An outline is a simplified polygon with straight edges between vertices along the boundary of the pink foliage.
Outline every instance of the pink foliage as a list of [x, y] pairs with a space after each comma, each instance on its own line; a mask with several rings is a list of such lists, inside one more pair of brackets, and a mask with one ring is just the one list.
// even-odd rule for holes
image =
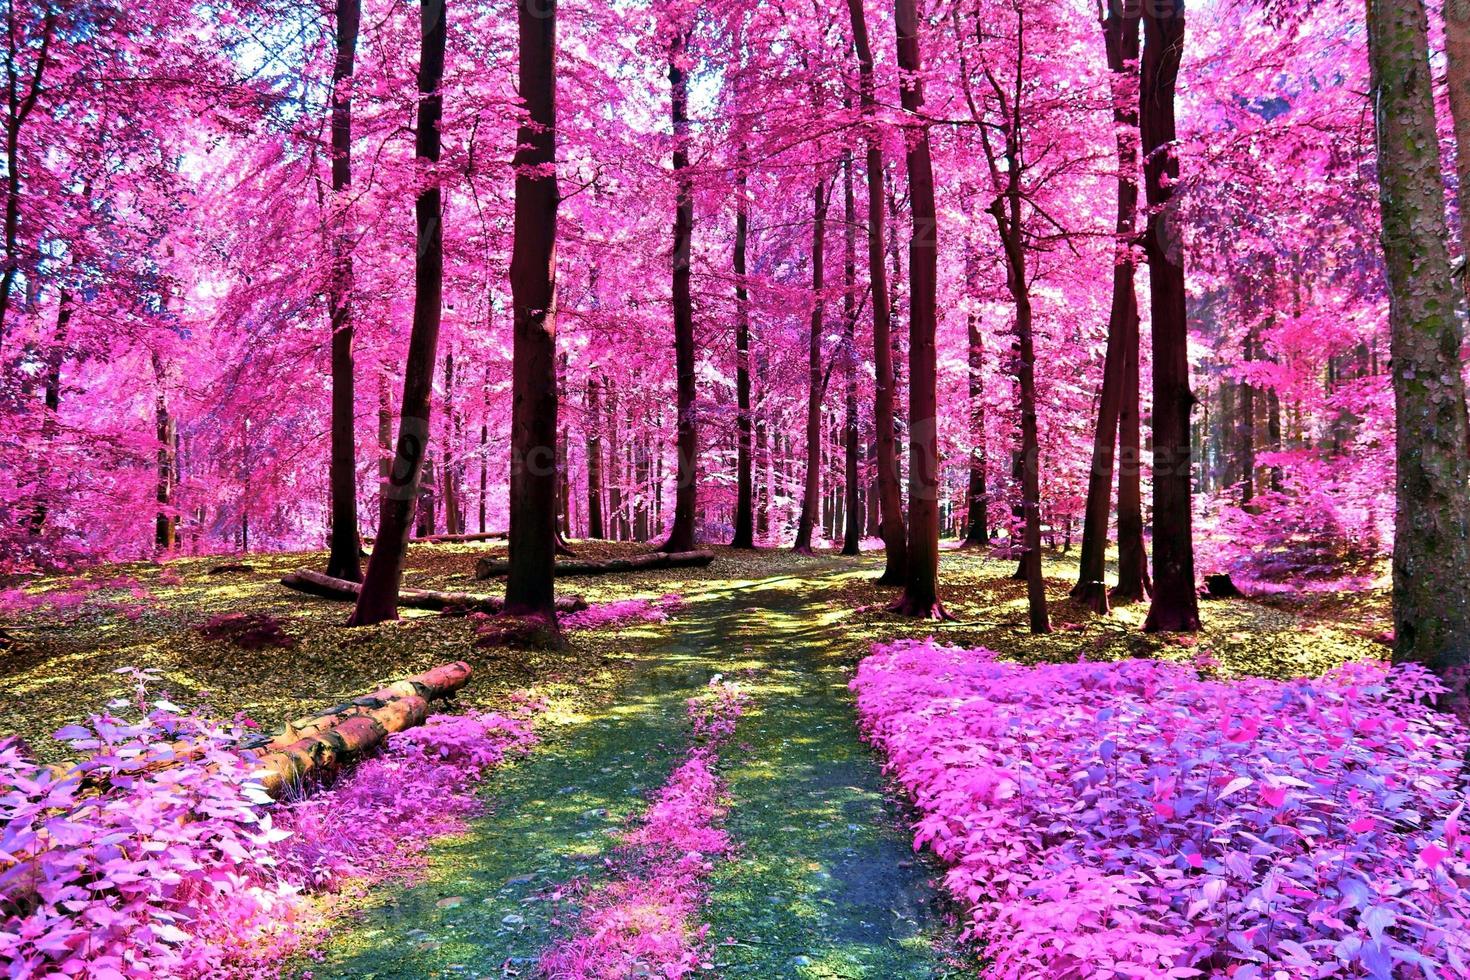
[[621, 980], [628, 977], [683, 977], [703, 967], [698, 947], [709, 927], [693, 924], [703, 900], [704, 880], [713, 867], [712, 860], [730, 852], [730, 839], [719, 826], [725, 813], [720, 801], [721, 785], [714, 771], [720, 743], [730, 735], [747, 704], [747, 697], [731, 684], [715, 679], [706, 694], [690, 700], [688, 708], [697, 743], [653, 799], [639, 824], [623, 833], [616, 860], [620, 874], [589, 896], [575, 935], [550, 947], [541, 957], [541, 973], [564, 980]]
[[[29, 760], [14, 743], [0, 744], [0, 955], [12, 978], [84, 976], [105, 980], [275, 971], [274, 965], [305, 941], [317, 922], [308, 894], [333, 889], [349, 879], [375, 879], [413, 869], [415, 857], [432, 836], [456, 830], [478, 809], [474, 781], [509, 755], [526, 751], [535, 740], [530, 721], [538, 706], [524, 698], [510, 715], [433, 716], [424, 727], [395, 737], [382, 755], [368, 760], [330, 790], [297, 802], [270, 804], [252, 776], [253, 762], [235, 749], [240, 733], [161, 701], [153, 702], [142, 720], [130, 722], [105, 713], [56, 734], [112, 772], [109, 789], [85, 795], [77, 783]], [[169, 754], [168, 744], [180, 739], [202, 744], [203, 754], [187, 763], [149, 772], [144, 766]]]
[[944, 884], [969, 910], [967, 934], [983, 945], [996, 977], [1406, 977], [1465, 976], [1470, 969], [1470, 860], [1459, 767], [1470, 746], [1470, 731], [1422, 702], [1439, 685], [1420, 669], [1351, 664], [1315, 681], [1203, 680], [1189, 667], [1145, 661], [1029, 667], [997, 660], [994, 652], [940, 646], [931, 641], [876, 645], [854, 680], [862, 730], [918, 805], [915, 847], [928, 846], [951, 867]]
[[567, 629], [586, 629], [639, 622], [656, 622], [664, 620], [682, 605], [683, 599], [680, 595], [669, 593], [657, 599], [629, 599], [591, 606], [587, 609], [560, 617], [560, 624]]

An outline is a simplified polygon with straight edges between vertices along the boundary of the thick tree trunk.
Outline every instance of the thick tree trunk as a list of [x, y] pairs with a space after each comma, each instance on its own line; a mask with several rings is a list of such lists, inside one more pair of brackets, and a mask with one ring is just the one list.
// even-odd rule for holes
[[[754, 518], [752, 440], [753, 431], [750, 362], [750, 320], [748, 290], [746, 281], [749, 216], [748, 177], [744, 167], [738, 172], [736, 185], [737, 207], [733, 263], [735, 280], [735, 318], [737, 425], [737, 489], [731, 546], [737, 548], [754, 548]], [[740, 155], [743, 163], [744, 153], [743, 148]]]
[[544, 615], [554, 624], [554, 565], [557, 543], [557, 380], [555, 337], [557, 309], [555, 254], [559, 193], [555, 172], [556, 0], [518, 0], [519, 50], [519, 93], [529, 112], [518, 133], [515, 194], [515, 234], [511, 266], [514, 324], [510, 497], [509, 573], [506, 592], [506, 610], [517, 615]]
[[662, 550], [673, 552], [687, 552], [695, 549], [696, 537], [698, 443], [694, 335], [691, 290], [691, 271], [693, 216], [693, 188], [688, 155], [689, 125], [687, 112], [688, 90], [687, 70], [684, 63], [687, 54], [688, 28], [681, 28], [670, 51], [671, 114], [676, 143], [673, 155], [673, 166], [676, 183], [676, 214], [674, 227], [672, 300], [676, 353], [678, 419], [677, 424], [677, 466], [674, 522]]
[[[699, 551], [684, 553], [659, 552], [597, 561], [590, 560], [557, 562], [555, 566], [555, 576], [591, 576], [670, 568], [701, 567], [708, 565], [714, 558], [713, 552]], [[489, 558], [480, 558], [476, 565], [476, 579], [486, 579], [509, 574], [509, 562]]]
[[352, 246], [347, 214], [351, 181], [352, 110], [351, 90], [360, 20], [360, 0], [336, 0], [336, 48], [331, 99], [331, 224], [331, 277], [328, 300], [331, 329], [331, 446], [330, 450], [331, 528], [327, 575], [354, 581], [361, 580], [355, 454], [354, 329], [352, 299], [354, 284]]
[[1427, 19], [1422, 0], [1369, 0], [1367, 25], [1376, 126], [1383, 243], [1390, 290], [1390, 318], [1396, 415], [1397, 511], [1393, 565], [1395, 663], [1421, 663], [1439, 675], [1448, 689], [1441, 705], [1470, 722], [1470, 594], [1463, 586], [1470, 577], [1470, 499], [1466, 499], [1470, 468], [1465, 451], [1467, 428], [1463, 375], [1459, 369], [1463, 335], [1455, 313], [1456, 300], [1445, 242], [1447, 234], [1427, 40]]
[[1110, 72], [1118, 169], [1112, 297], [1107, 346], [1085, 507], [1078, 580], [1070, 594], [1100, 615], [1109, 611], [1109, 598], [1104, 576], [1115, 455], [1126, 384], [1126, 340], [1131, 331], [1136, 336], [1139, 316], [1134, 273], [1135, 221], [1138, 196], [1138, 105], [1135, 89], [1135, 67], [1139, 54], [1139, 12], [1137, 4], [1111, 2], [1103, 24], [1107, 63]]
[[903, 112], [910, 117], [906, 157], [913, 225], [910, 246], [909, 445], [910, 449], [908, 545], [904, 593], [891, 609], [903, 615], [931, 618], [948, 618], [938, 596], [939, 476], [937, 428], [937, 360], [935, 342], [937, 319], [937, 216], [928, 124], [921, 119], [924, 100], [922, 82], [923, 68], [919, 18], [916, 0], [895, 0], [898, 63], [902, 76], [900, 91]]
[[967, 321], [968, 359], [968, 391], [971, 437], [974, 443], [969, 460], [965, 532], [962, 547], [986, 547], [989, 540], [989, 525], [987, 475], [987, 447], [983, 373], [984, 339], [979, 327], [979, 317], [971, 312]]
[[601, 539], [606, 537], [603, 510], [602, 451], [602, 423], [599, 382], [595, 376], [589, 376], [586, 389], [586, 443], [588, 498], [588, 538]]
[[1143, 5], [1144, 36], [1140, 119], [1145, 167], [1145, 187], [1149, 209], [1144, 249], [1148, 258], [1153, 339], [1154, 501], [1154, 591], [1145, 630], [1195, 632], [1199, 627], [1192, 533], [1190, 415], [1195, 398], [1190, 388], [1183, 244], [1177, 209], [1171, 199], [1180, 174], [1175, 146], [1175, 89], [1185, 35], [1184, 0], [1157, 0]]
[[813, 193], [812, 282], [813, 302], [808, 335], [808, 391], [805, 433], [805, 472], [802, 505], [794, 546], [796, 552], [810, 553], [819, 506], [821, 465], [821, 410], [825, 386], [822, 374], [821, 344], [825, 303], [824, 299], [825, 231], [828, 198], [826, 185], [819, 179]]
[[843, 512], [845, 519], [842, 554], [852, 556], [860, 554], [863, 512], [860, 501], [859, 440], [856, 325], [857, 321], [856, 264], [856, 211], [853, 172], [854, 161], [850, 149], [843, 153], [844, 205], [844, 321], [843, 362], [846, 385], [845, 419], [843, 424], [844, 478]]
[[[441, 315], [443, 255], [441, 193], [436, 183], [421, 189], [415, 203], [416, 223], [415, 300], [405, 374], [397, 444], [384, 493], [378, 533], [358, 600], [348, 625], [370, 625], [396, 618], [403, 563], [429, 438], [433, 380]], [[421, 0], [421, 61], [418, 76], [419, 97], [416, 132], [416, 156], [421, 166], [431, 169], [440, 157], [442, 104], [440, 85], [443, 75], [445, 48], [445, 0]]]
[[876, 112], [874, 61], [862, 0], [847, 0], [860, 72], [860, 99], [863, 115], [871, 123], [866, 135], [867, 227], [868, 263], [872, 309], [875, 382], [874, 418], [880, 533], [885, 545], [885, 569], [878, 582], [897, 586], [906, 580], [907, 546], [902, 504], [895, 421], [895, 379], [889, 286], [885, 261], [885, 199], [882, 139], [873, 122]]

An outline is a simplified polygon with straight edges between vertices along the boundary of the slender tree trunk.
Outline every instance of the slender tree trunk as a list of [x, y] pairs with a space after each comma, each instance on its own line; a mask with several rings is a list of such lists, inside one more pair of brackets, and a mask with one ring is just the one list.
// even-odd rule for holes
[[155, 433], [158, 446], [156, 452], [156, 502], [158, 506], [155, 522], [155, 548], [161, 552], [172, 551], [175, 547], [177, 519], [173, 512], [174, 460], [177, 449], [177, 424], [169, 409], [166, 388], [166, 371], [160, 356], [156, 351], [151, 355], [156, 388], [155, 409]]
[[852, 556], [860, 554], [863, 513], [860, 500], [859, 441], [857, 371], [856, 212], [853, 171], [854, 161], [850, 149], [843, 153], [844, 205], [844, 338], [843, 357], [846, 386], [845, 419], [842, 432], [844, 453], [844, 511], [845, 521], [842, 554]]
[[557, 493], [558, 379], [555, 338], [557, 307], [555, 256], [559, 195], [555, 171], [557, 30], [555, 0], [518, 0], [519, 52], [519, 92], [528, 112], [520, 127], [515, 162], [515, 226], [511, 270], [514, 322], [509, 544], [510, 571], [507, 582], [506, 611], [511, 614], [543, 616], [554, 625], [554, 565], [557, 542]]
[[48, 2], [43, 19], [41, 40], [34, 69], [24, 94], [20, 90], [19, 66], [16, 62], [14, 45], [16, 36], [13, 5], [9, 6], [8, 35], [11, 39], [10, 56], [6, 59], [7, 109], [5, 133], [6, 189], [4, 220], [4, 263], [0, 275], [0, 344], [3, 344], [11, 292], [20, 269], [19, 233], [22, 187], [21, 177], [20, 136], [26, 120], [37, 104], [50, 55], [50, 45], [56, 29], [58, 15], [56, 7]]
[[483, 415], [479, 439], [479, 480], [478, 513], [479, 533], [486, 533], [487, 529], [488, 458], [489, 412], [489, 371], [488, 366], [485, 371], [485, 381], [483, 390], [482, 405]]
[[[1255, 454], [1256, 410], [1255, 387], [1247, 378], [1242, 382], [1240, 390], [1239, 468], [1240, 474], [1240, 506], [1247, 511], [1254, 511], [1256, 461]], [[1257, 344], [1254, 323], [1247, 327], [1243, 353], [1245, 362], [1249, 364], [1255, 360]]]
[[878, 499], [880, 518], [879, 530], [885, 546], [885, 569], [878, 582], [897, 586], [906, 580], [907, 547], [899, 477], [899, 468], [895, 422], [895, 380], [889, 284], [885, 262], [885, 198], [882, 138], [874, 123], [876, 100], [873, 56], [865, 17], [864, 0], [847, 0], [860, 72], [859, 96], [863, 114], [870, 124], [866, 134], [867, 228], [868, 264], [872, 308], [875, 381], [874, 420]]
[[1465, 452], [1467, 428], [1464, 380], [1459, 368], [1463, 334], [1455, 313], [1456, 300], [1445, 242], [1447, 234], [1427, 40], [1427, 16], [1421, 0], [1370, 0], [1367, 19], [1385, 257], [1390, 291], [1390, 319], [1396, 415], [1397, 509], [1393, 563], [1395, 662], [1423, 664], [1441, 677], [1448, 689], [1440, 705], [1470, 722], [1470, 593], [1463, 587], [1470, 578], [1470, 463]]
[[1460, 244], [1462, 265], [1461, 286], [1470, 297], [1470, 0], [1445, 0], [1443, 8], [1447, 91], [1456, 145], [1456, 169]]
[[[749, 214], [747, 171], [742, 167], [736, 177], [737, 208], [734, 254], [736, 336], [736, 379], [738, 444], [737, 451], [737, 494], [731, 546], [737, 548], [754, 548], [754, 513], [752, 459], [752, 400], [750, 366], [750, 324], [748, 294], [746, 281]], [[744, 159], [743, 148], [740, 155]]]
[[[433, 380], [441, 315], [442, 285], [442, 223], [440, 187], [433, 183], [420, 190], [415, 202], [416, 230], [415, 297], [396, 448], [384, 492], [379, 527], [362, 588], [348, 625], [370, 625], [397, 618], [397, 601], [412, 515], [418, 492], [429, 438]], [[440, 158], [442, 103], [440, 91], [445, 56], [445, 0], [421, 0], [421, 59], [418, 77], [416, 156], [421, 166], [432, 167]]]
[[588, 536], [596, 540], [606, 537], [603, 512], [602, 449], [602, 425], [599, 384], [596, 376], [589, 376], [586, 387], [586, 443], [588, 498]]
[[768, 405], [769, 391], [765, 383], [766, 372], [766, 356], [763, 351], [757, 358], [756, 375], [762, 395], [756, 415], [755, 430], [755, 469], [760, 473], [759, 501], [756, 511], [755, 535], [758, 540], [766, 540], [770, 531], [770, 516], [774, 478], [768, 419], [769, 409]]
[[619, 441], [620, 418], [617, 391], [612, 385], [604, 380], [607, 393], [606, 409], [608, 448], [608, 496], [609, 536], [615, 540], [626, 538], [623, 493], [623, 479], [621, 467], [622, 453]]
[[378, 376], [378, 457], [379, 483], [379, 505], [380, 517], [390, 489], [393, 457], [392, 430], [392, 414], [389, 399], [389, 381], [386, 369], [380, 369]]
[[336, 0], [336, 49], [331, 100], [332, 267], [328, 301], [332, 333], [331, 354], [331, 449], [330, 453], [331, 529], [327, 575], [358, 583], [361, 578], [355, 459], [354, 331], [352, 297], [354, 287], [352, 246], [347, 214], [351, 175], [351, 90], [360, 20], [360, 0]]
[[1176, 205], [1172, 205], [1173, 189], [1179, 178], [1179, 163], [1175, 147], [1175, 89], [1185, 35], [1184, 0], [1156, 0], [1143, 4], [1144, 35], [1140, 118], [1145, 166], [1145, 190], [1150, 208], [1144, 247], [1148, 259], [1153, 340], [1154, 500], [1154, 591], [1145, 629], [1151, 631], [1195, 632], [1199, 627], [1192, 535], [1190, 413], [1196, 399], [1190, 389], [1183, 245]]
[[464, 530], [460, 517], [461, 506], [456, 447], [458, 436], [455, 395], [456, 379], [454, 357], [452, 349], [445, 356], [445, 390], [446, 442], [443, 457], [443, 495], [445, 510], [445, 527], [448, 534], [463, 534]]
[[922, 82], [923, 68], [919, 18], [916, 0], [895, 0], [898, 63], [902, 76], [900, 91], [903, 112], [910, 117], [906, 157], [913, 225], [910, 246], [910, 311], [909, 512], [907, 563], [904, 593], [891, 609], [903, 615], [931, 618], [948, 618], [938, 596], [939, 476], [937, 429], [937, 360], [935, 342], [937, 319], [937, 220], [928, 124], [920, 120], [924, 101]]
[[676, 187], [676, 212], [673, 249], [673, 305], [676, 358], [678, 417], [677, 422], [677, 465], [674, 522], [662, 549], [673, 553], [695, 550], [696, 535], [698, 443], [694, 335], [691, 290], [691, 263], [693, 220], [693, 189], [688, 156], [689, 124], [687, 112], [688, 82], [685, 62], [689, 29], [681, 27], [670, 52], [669, 76], [671, 85], [672, 122], [676, 141], [673, 158]]
[[968, 390], [971, 437], [975, 444], [970, 455], [968, 473], [966, 524], [963, 547], [986, 547], [989, 540], [989, 516], [988, 511], [986, 425], [984, 402], [983, 364], [984, 358], [984, 339], [979, 327], [979, 317], [972, 311], [967, 319], [968, 359]]
[[794, 545], [796, 552], [810, 553], [819, 504], [821, 464], [821, 411], [823, 392], [821, 345], [824, 311], [825, 228], [828, 198], [826, 184], [819, 179], [814, 189], [813, 196], [812, 281], [813, 301], [808, 338], [808, 394], [805, 432], [806, 450], [803, 502]]
[[70, 292], [64, 288], [59, 291], [54, 343], [47, 355], [44, 392], [44, 415], [41, 428], [41, 450], [38, 462], [34, 506], [30, 522], [32, 535], [41, 535], [49, 512], [48, 485], [50, 481], [52, 445], [58, 432], [62, 369], [65, 361], [66, 346], [73, 306]]
[[1122, 346], [1124, 353], [1124, 379], [1119, 424], [1118, 483], [1118, 505], [1117, 526], [1119, 555], [1117, 584], [1109, 595], [1114, 605], [1122, 605], [1140, 601], [1151, 594], [1152, 588], [1148, 570], [1148, 558], [1144, 542], [1142, 513], [1139, 350], [1140, 332], [1139, 318], [1135, 315], [1126, 322]]
[[1126, 337], [1137, 332], [1138, 312], [1133, 255], [1138, 194], [1138, 104], [1134, 87], [1136, 64], [1139, 54], [1139, 5], [1121, 0], [1108, 5], [1104, 28], [1107, 62], [1110, 73], [1118, 166], [1112, 298], [1104, 371], [1084, 515], [1078, 580], [1071, 594], [1094, 612], [1105, 615], [1109, 609], [1109, 598], [1104, 578], [1114, 463], [1126, 383]]

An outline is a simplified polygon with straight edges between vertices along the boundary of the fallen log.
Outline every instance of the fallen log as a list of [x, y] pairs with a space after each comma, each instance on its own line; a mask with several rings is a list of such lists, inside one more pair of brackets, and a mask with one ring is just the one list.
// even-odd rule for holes
[[393, 699], [379, 706], [348, 717], [326, 730], [300, 739], [281, 749], [260, 755], [255, 775], [269, 796], [278, 799], [290, 788], [317, 777], [349, 759], [377, 747], [391, 734], [422, 724], [428, 715], [428, 701], [421, 696], [411, 695]]
[[207, 574], [212, 575], [253, 572], [255, 567], [247, 563], [228, 563], [214, 566], [208, 569]]
[[[689, 552], [667, 553], [656, 552], [628, 557], [603, 560], [559, 561], [555, 564], [554, 574], [558, 576], [586, 576], [623, 573], [667, 568], [702, 567], [709, 565], [715, 557], [711, 551], [693, 551]], [[509, 561], [482, 557], [476, 564], [476, 579], [484, 579], [509, 575]]]
[[[438, 610], [458, 609], [491, 614], [503, 612], [504, 601], [501, 597], [470, 593], [443, 592], [415, 589], [400, 589], [398, 601], [399, 605], [411, 608]], [[342, 601], [354, 601], [360, 591], [361, 585], [307, 570], [299, 570], [283, 576], [280, 583], [290, 588], [319, 597]], [[586, 600], [580, 596], [557, 598], [556, 606], [557, 612], [575, 612], [587, 608]]]
[[[461, 661], [439, 666], [423, 673], [393, 682], [369, 694], [288, 722], [279, 733], [242, 740], [240, 747], [245, 750], [270, 752], [285, 750], [302, 740], [321, 735], [353, 717], [384, 707], [397, 700], [416, 697], [428, 702], [447, 699], [468, 683], [473, 670], [468, 664]], [[125, 771], [123, 775], [132, 776], [158, 771], [200, 757], [206, 748], [194, 740], [178, 740], [158, 748], [147, 762]], [[109, 784], [118, 773], [114, 767], [89, 759], [73, 764], [54, 764], [47, 767], [58, 780], [77, 777], [85, 789], [100, 788]]]

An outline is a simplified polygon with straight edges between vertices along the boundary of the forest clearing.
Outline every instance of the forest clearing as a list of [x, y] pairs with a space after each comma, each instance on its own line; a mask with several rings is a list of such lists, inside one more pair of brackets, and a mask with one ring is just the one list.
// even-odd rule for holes
[[483, 2], [452, 0], [7, 0], [0, 114], [0, 974], [9, 979], [836, 978], [1470, 979], [1470, 444], [1464, 333], [1470, 294], [1470, 3], [1389, 0], [926, 0]]

